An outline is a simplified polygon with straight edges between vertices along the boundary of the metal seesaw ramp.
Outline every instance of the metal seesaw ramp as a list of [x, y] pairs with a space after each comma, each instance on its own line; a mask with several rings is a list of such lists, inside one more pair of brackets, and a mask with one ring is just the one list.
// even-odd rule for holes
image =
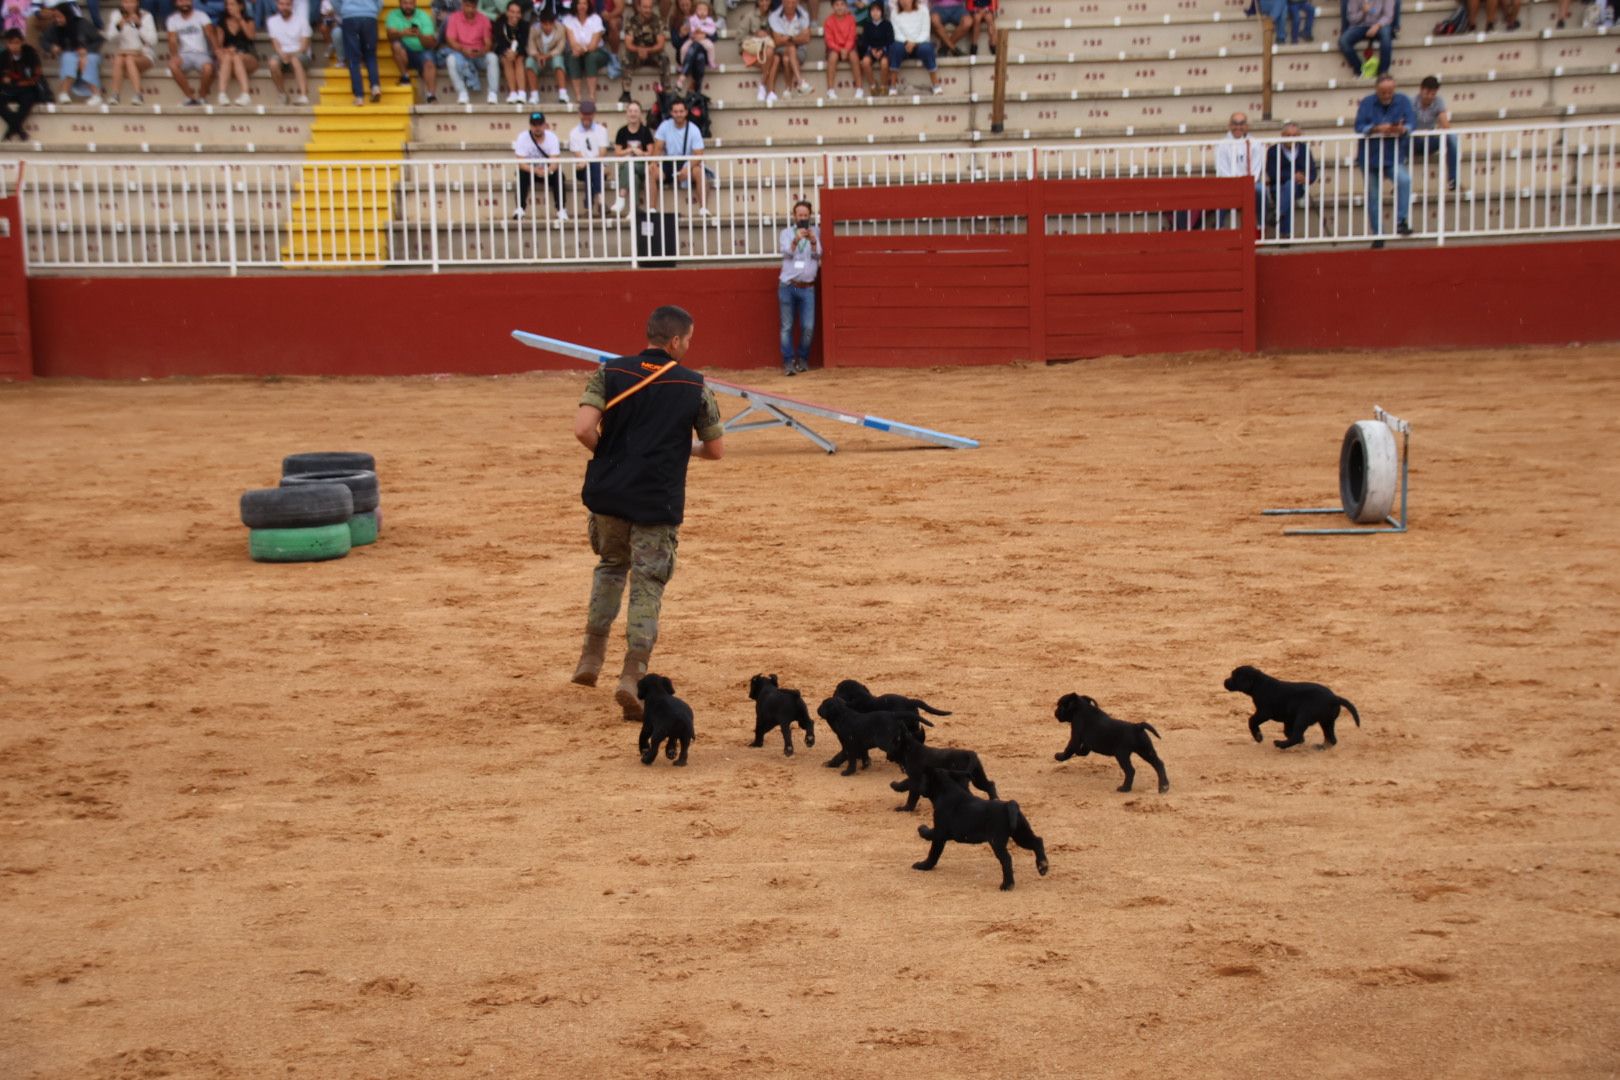
[[[729, 434], [780, 426], [791, 428], [829, 454], [836, 451], [836, 445], [789, 414], [799, 412], [877, 431], [956, 449], [973, 449], [980, 445], [977, 440], [867, 414], [859, 414], [766, 392], [705, 376], [705, 383], [717, 392], [741, 398], [747, 402], [747, 407], [724, 422], [724, 429]], [[600, 365], [621, 355], [515, 329], [512, 338], [527, 346]], [[757, 413], [763, 418], [744, 421]]]

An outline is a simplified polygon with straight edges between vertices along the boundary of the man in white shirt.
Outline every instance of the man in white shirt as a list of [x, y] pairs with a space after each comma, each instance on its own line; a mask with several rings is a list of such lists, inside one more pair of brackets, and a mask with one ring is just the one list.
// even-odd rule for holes
[[802, 94], [810, 93], [812, 88], [802, 75], [802, 67], [810, 34], [810, 16], [798, 8], [798, 0], [782, 0], [781, 7], [770, 13], [767, 19], [767, 26], [772, 35], [773, 45], [762, 70], [762, 79], [758, 95], [760, 100], [772, 102], [778, 99], [773, 86], [779, 73], [786, 75], [788, 93], [795, 89]]
[[519, 162], [518, 185], [518, 207], [512, 216], [516, 221], [525, 218], [530, 191], [542, 182], [550, 189], [556, 208], [554, 227], [561, 230], [568, 218], [564, 205], [564, 193], [559, 161], [561, 148], [557, 135], [550, 128], [543, 113], [538, 111], [530, 113], [528, 128], [515, 138], [512, 145]]
[[[308, 105], [307, 78], [304, 62], [310, 43], [310, 28], [307, 18], [302, 18], [295, 14], [293, 0], [277, 0], [276, 12], [265, 22], [273, 53], [269, 66], [273, 83], [285, 104]], [[289, 100], [284, 79], [289, 70], [293, 74], [297, 93]]]
[[568, 150], [572, 156], [583, 162], [575, 167], [576, 186], [582, 176], [587, 188], [588, 203], [593, 213], [601, 214], [604, 188], [602, 157], [613, 144], [607, 128], [596, 119], [596, 103], [586, 98], [579, 105], [579, 121], [569, 133]]
[[[167, 18], [165, 26], [168, 42], [170, 72], [185, 98], [184, 105], [198, 107], [210, 92], [215, 75], [215, 67], [210, 36], [213, 24], [206, 14], [194, 9], [192, 0], [175, 0], [175, 11]], [[200, 77], [199, 88], [194, 92], [187, 74], [195, 74]]]
[[561, 20], [568, 39], [563, 54], [566, 72], [580, 100], [595, 100], [597, 72], [607, 67], [610, 57], [603, 45], [605, 28], [601, 17], [593, 12], [583, 19], [578, 18], [577, 9]]
[[[688, 111], [685, 102], [676, 99], [671, 105], [669, 118], [662, 122], [654, 134], [653, 156], [679, 158], [659, 163], [662, 174], [662, 184], [691, 189], [701, 217], [708, 219], [713, 226], [719, 227], [720, 221], [705, 205], [707, 173], [701, 161], [704, 143], [701, 133], [688, 119]], [[649, 208], [658, 202], [658, 192], [648, 191]]]
[[[1215, 153], [1215, 172], [1218, 177], [1251, 177], [1255, 188], [1255, 220], [1250, 224], [1256, 226], [1263, 217], [1264, 200], [1263, 174], [1265, 151], [1250, 137], [1247, 116], [1239, 111], [1230, 117], [1228, 135], [1217, 143]], [[1224, 228], [1227, 215], [1226, 211], [1217, 211], [1217, 227]]]

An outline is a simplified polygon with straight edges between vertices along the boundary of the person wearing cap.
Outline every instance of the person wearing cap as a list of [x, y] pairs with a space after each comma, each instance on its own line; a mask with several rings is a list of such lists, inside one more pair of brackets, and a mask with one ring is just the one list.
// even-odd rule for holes
[[87, 105], [101, 105], [99, 72], [103, 39], [88, 17], [80, 13], [74, 3], [62, 2], [43, 9], [44, 30], [41, 40], [49, 58], [60, 58], [60, 83], [57, 95], [58, 104], [72, 103], [71, 91], [77, 90], [88, 95]]
[[21, 31], [11, 27], [4, 32], [4, 50], [0, 52], [0, 115], [4, 120], [6, 128], [2, 142], [13, 137], [26, 142], [26, 135], [23, 128], [30, 111], [42, 99], [41, 86], [45, 77], [43, 63], [37, 51], [26, 42]]
[[691, 458], [722, 459], [724, 429], [714, 396], [701, 373], [684, 365], [694, 337], [693, 316], [677, 306], [662, 306], [651, 312], [646, 329], [647, 349], [637, 355], [608, 360], [588, 380], [572, 427], [577, 440], [592, 453], [580, 496], [589, 513], [587, 531], [592, 551], [597, 556], [587, 613], [584, 645], [571, 682], [594, 688], [605, 658], [607, 638], [617, 617], [628, 581], [627, 650], [614, 697], [628, 722], [643, 719], [636, 683], [645, 675], [658, 635], [662, 594], [675, 569], [679, 529], [683, 521], [687, 472]]
[[561, 149], [557, 135], [550, 129], [543, 112], [536, 111], [529, 114], [528, 128], [513, 140], [513, 149], [519, 161], [518, 186], [518, 207], [512, 216], [516, 221], [525, 218], [530, 192], [536, 184], [542, 182], [549, 188], [556, 207], [554, 228], [562, 229], [568, 217], [564, 204], [563, 184], [559, 161]]
[[596, 119], [596, 103], [588, 98], [579, 103], [579, 120], [569, 134], [568, 147], [570, 154], [582, 161], [575, 168], [577, 186], [581, 177], [586, 184], [588, 204], [592, 213], [600, 214], [602, 209], [604, 185], [602, 158], [612, 145], [612, 139], [606, 127]]

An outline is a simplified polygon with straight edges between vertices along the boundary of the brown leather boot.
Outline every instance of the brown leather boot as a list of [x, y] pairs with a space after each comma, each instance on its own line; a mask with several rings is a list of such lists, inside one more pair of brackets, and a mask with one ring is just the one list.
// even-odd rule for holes
[[650, 652], [632, 649], [626, 652], [623, 669], [615, 693], [615, 702], [622, 708], [625, 721], [639, 723], [643, 717], [643, 706], [637, 695], [637, 684], [641, 677], [646, 674], [650, 660]]
[[572, 678], [573, 683], [594, 687], [604, 662], [608, 635], [587, 633], [578, 664]]

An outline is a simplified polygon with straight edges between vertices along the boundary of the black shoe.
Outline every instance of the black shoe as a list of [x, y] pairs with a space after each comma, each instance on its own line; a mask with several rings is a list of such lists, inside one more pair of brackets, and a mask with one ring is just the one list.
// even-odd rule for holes
[[977, 56], [978, 52], [978, 47], [976, 43], [969, 45], [969, 56]]
[[412, 83], [408, 75], [401, 75], [397, 81], [397, 85], [402, 86], [408, 86]]
[[1413, 231], [1409, 224], [1405, 221], [1400, 221], [1397, 225], [1397, 234], [1401, 236], [1408, 236], [1412, 235]]
[[1385, 242], [1382, 240], [1374, 240], [1371, 245], [1372, 250], [1382, 250], [1385, 246]]

